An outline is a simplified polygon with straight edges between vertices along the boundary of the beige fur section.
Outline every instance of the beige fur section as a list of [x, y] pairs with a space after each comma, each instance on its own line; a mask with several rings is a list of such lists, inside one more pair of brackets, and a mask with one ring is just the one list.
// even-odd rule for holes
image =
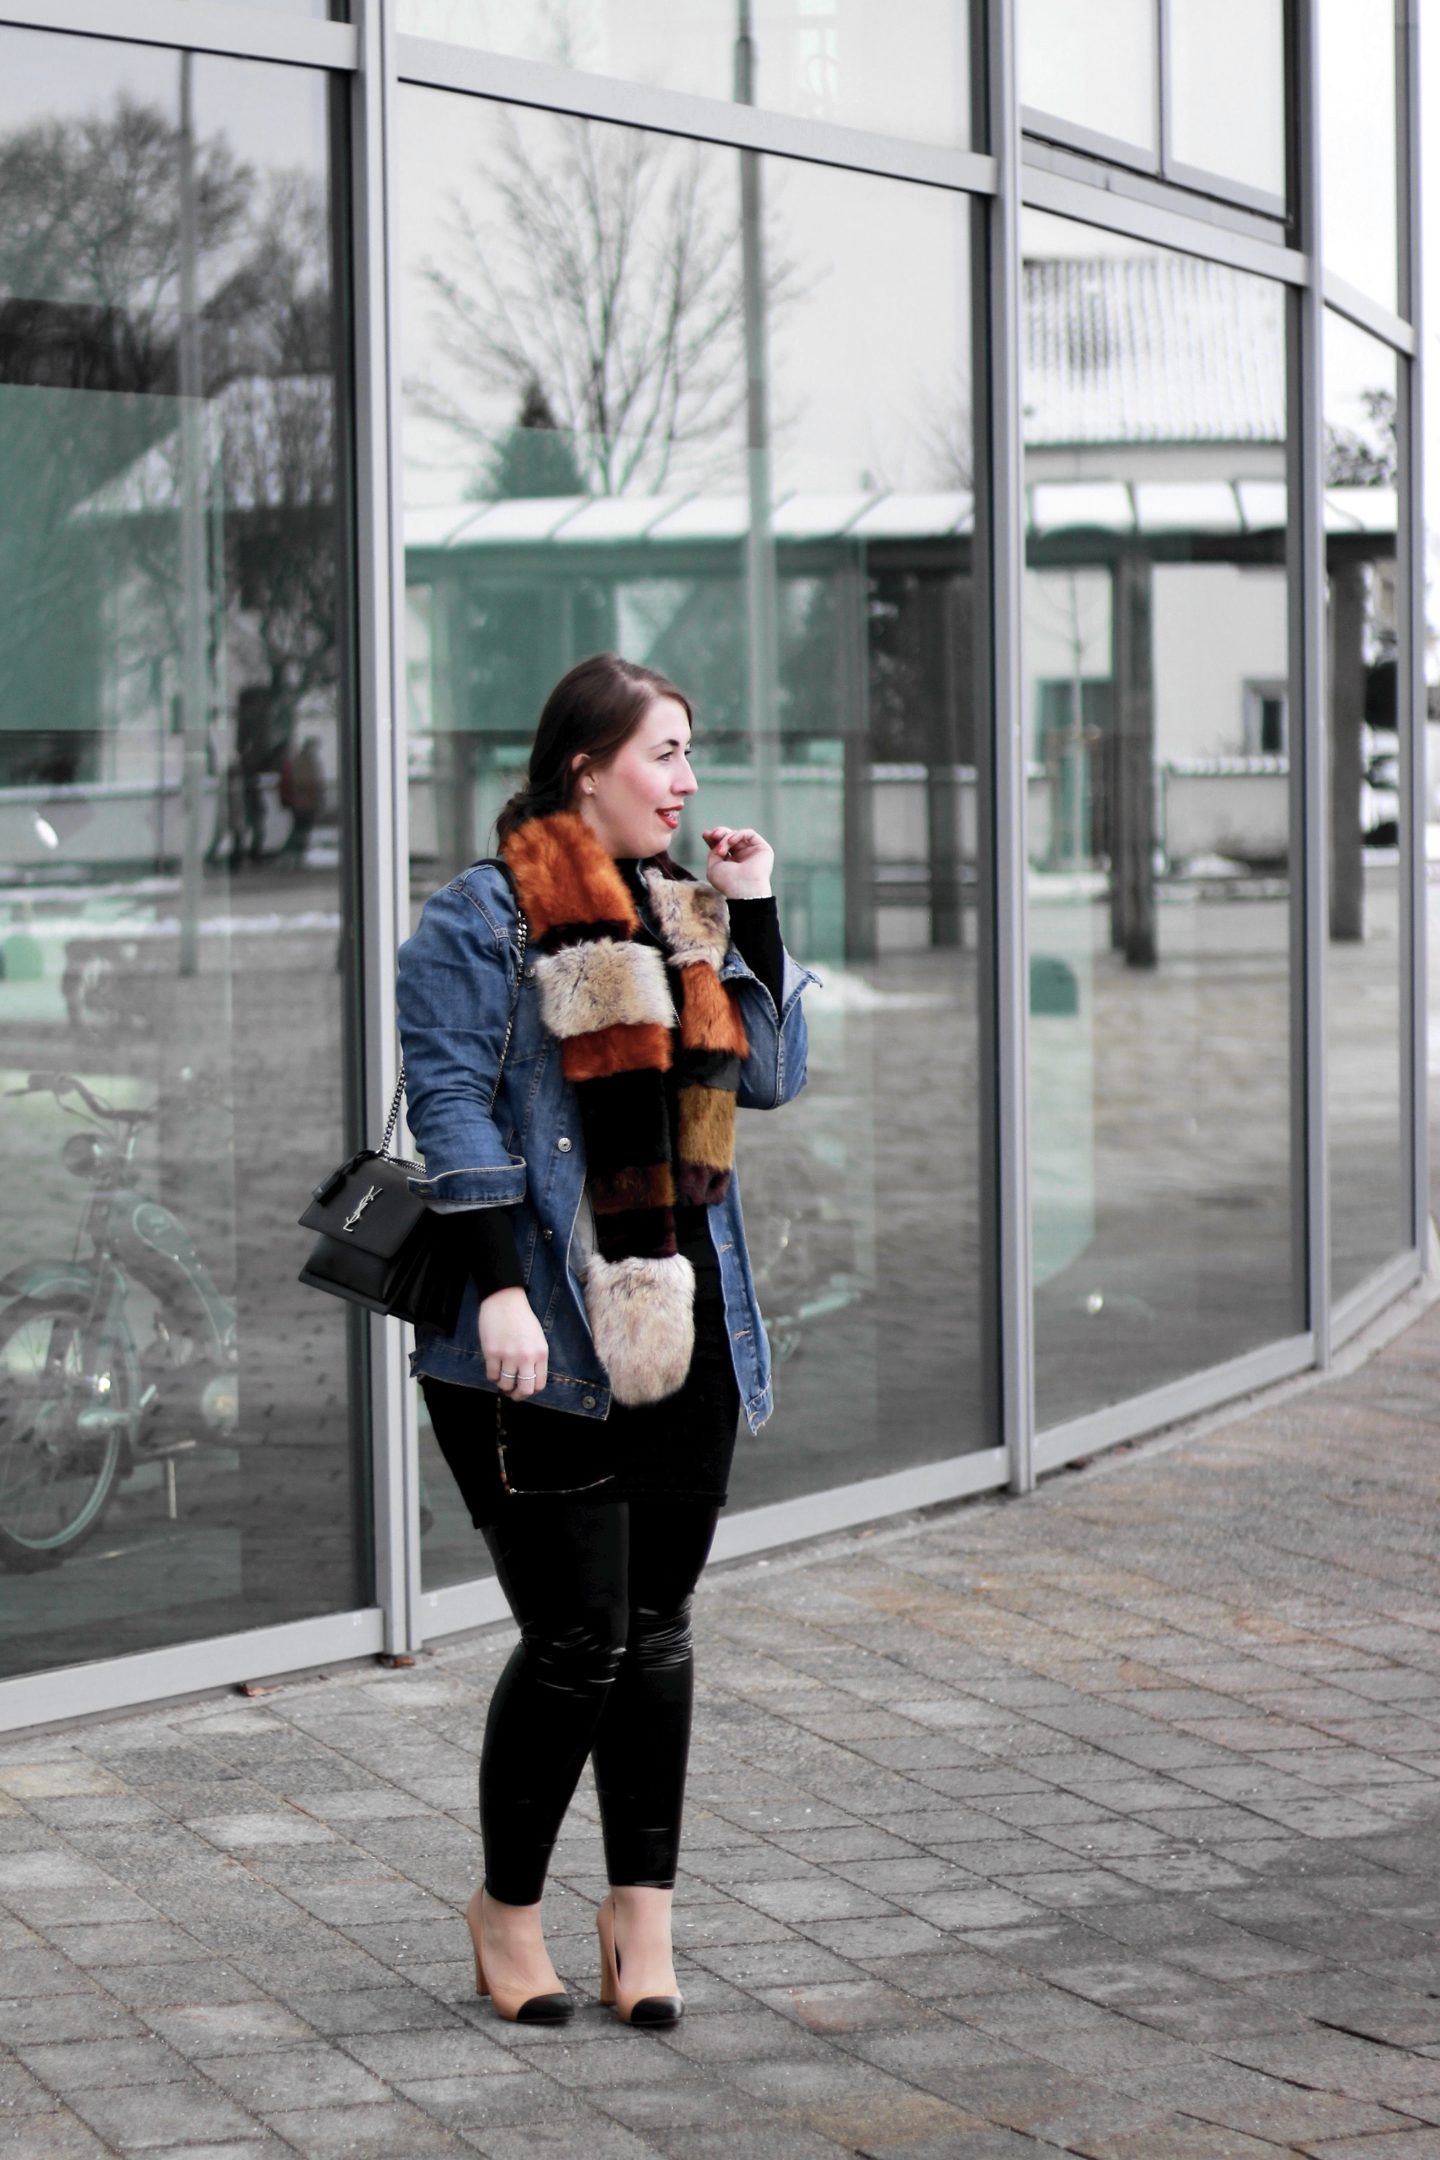
[[587, 1262], [584, 1277], [585, 1300], [592, 1337], [609, 1379], [616, 1404], [635, 1407], [660, 1400], [678, 1390], [688, 1374], [694, 1351], [694, 1269], [686, 1257], [605, 1259], [596, 1251]]
[[614, 1025], [647, 1023], [672, 1028], [676, 1018], [667, 983], [663, 956], [652, 947], [604, 939], [564, 947], [535, 961], [535, 975], [542, 1019], [547, 1029], [562, 1040], [603, 1030]]
[[705, 883], [670, 880], [654, 870], [644, 873], [661, 936], [670, 949], [670, 957], [677, 967], [704, 961], [719, 971], [729, 944], [729, 920], [727, 904], [723, 896]]

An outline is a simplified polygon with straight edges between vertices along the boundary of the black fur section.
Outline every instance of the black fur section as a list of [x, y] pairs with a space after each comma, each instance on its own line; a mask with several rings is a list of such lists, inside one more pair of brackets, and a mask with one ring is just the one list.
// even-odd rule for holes
[[597, 942], [608, 939], [623, 943], [629, 942], [632, 935], [630, 927], [623, 922], [598, 920], [554, 924], [540, 937], [530, 941], [529, 949], [533, 954], [546, 955], [565, 947], [588, 942]]
[[611, 1215], [597, 1212], [595, 1218], [597, 1248], [604, 1259], [614, 1260], [632, 1257], [672, 1257], [677, 1249], [673, 1210], [659, 1209], [626, 1211]]
[[723, 1092], [738, 1093], [741, 1061], [735, 1053], [723, 1051], [682, 1051], [677, 1068], [677, 1076], [680, 1083], [706, 1086]]
[[670, 1137], [664, 1074], [649, 1068], [585, 1081], [574, 1090], [581, 1112], [588, 1172], [602, 1178], [628, 1166], [645, 1167], [670, 1160]]

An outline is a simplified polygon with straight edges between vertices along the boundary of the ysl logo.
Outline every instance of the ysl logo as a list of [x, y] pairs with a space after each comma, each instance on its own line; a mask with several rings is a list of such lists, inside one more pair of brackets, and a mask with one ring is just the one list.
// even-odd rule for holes
[[346, 1219], [343, 1226], [345, 1233], [352, 1231], [369, 1205], [380, 1196], [380, 1188], [372, 1185], [353, 1211]]

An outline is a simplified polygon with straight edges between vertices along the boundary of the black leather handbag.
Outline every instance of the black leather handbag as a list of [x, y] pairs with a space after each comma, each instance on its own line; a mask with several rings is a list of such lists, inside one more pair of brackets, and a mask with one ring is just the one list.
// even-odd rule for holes
[[[450, 1334], [457, 1323], [466, 1277], [455, 1226], [464, 1218], [435, 1212], [410, 1189], [409, 1176], [424, 1174], [424, 1164], [389, 1154], [406, 1084], [402, 1063], [380, 1150], [361, 1149], [317, 1186], [298, 1222], [318, 1234], [299, 1281], [411, 1324], [428, 1324]], [[518, 911], [519, 966], [490, 1102], [493, 1106], [512, 1035], [527, 938], [526, 918]]]

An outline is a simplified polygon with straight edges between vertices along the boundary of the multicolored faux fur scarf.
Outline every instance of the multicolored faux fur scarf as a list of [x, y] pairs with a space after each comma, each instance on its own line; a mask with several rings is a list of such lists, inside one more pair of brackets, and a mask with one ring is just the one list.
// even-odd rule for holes
[[562, 1043], [563, 1072], [577, 1092], [597, 1241], [583, 1278], [589, 1327], [618, 1403], [630, 1406], [660, 1400], [683, 1384], [694, 1350], [694, 1270], [676, 1248], [675, 1204], [712, 1205], [726, 1196], [733, 1168], [736, 1097], [747, 1040], [736, 1001], [718, 975], [729, 941], [728, 909], [723, 896], [669, 864], [644, 871], [657, 933], [681, 979], [678, 1135], [670, 1132], [666, 1084], [676, 1017], [662, 952], [645, 940], [639, 914], [618, 865], [579, 815], [565, 811], [530, 820], [503, 845], [526, 916], [542, 1021]]

